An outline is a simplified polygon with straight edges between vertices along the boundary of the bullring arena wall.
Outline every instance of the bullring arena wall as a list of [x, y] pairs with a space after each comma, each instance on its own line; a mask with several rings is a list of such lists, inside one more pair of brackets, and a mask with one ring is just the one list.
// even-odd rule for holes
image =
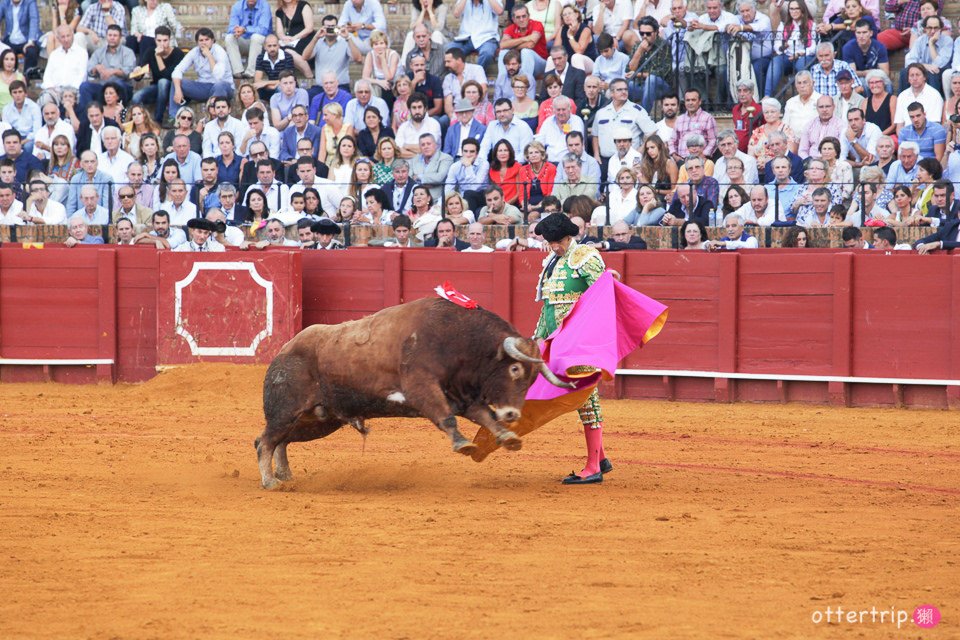
[[[148, 247], [30, 247], [7, 243], [0, 248], [0, 382], [44, 380], [79, 382], [147, 380], [161, 367], [199, 361], [267, 362], [302, 326], [355, 319], [392, 305], [430, 295], [443, 280], [515, 324], [525, 334], [532, 333], [539, 309], [532, 296], [543, 253], [460, 254], [426, 249], [400, 250], [361, 248], [337, 252], [276, 250], [203, 254], [160, 252]], [[794, 401], [848, 405], [960, 407], [960, 255], [887, 255], [869, 251], [763, 249], [751, 252], [715, 254], [665, 251], [604, 254], [609, 267], [622, 273], [624, 283], [671, 306], [669, 320], [660, 336], [626, 360], [605, 393], [619, 397], [714, 401]]]

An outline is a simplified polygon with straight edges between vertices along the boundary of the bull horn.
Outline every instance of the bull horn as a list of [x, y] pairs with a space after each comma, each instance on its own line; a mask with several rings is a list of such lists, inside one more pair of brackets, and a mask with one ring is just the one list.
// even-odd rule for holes
[[512, 336], [504, 339], [503, 346], [505, 352], [512, 358], [518, 361], [535, 364], [540, 364], [544, 362], [542, 359], [533, 357], [526, 354], [521, 351], [517, 344], [522, 339]]
[[575, 389], [576, 385], [571, 382], [565, 382], [559, 379], [554, 372], [551, 371], [547, 366], [545, 362], [541, 361], [539, 369], [541, 374], [546, 379], [552, 384], [561, 388]]

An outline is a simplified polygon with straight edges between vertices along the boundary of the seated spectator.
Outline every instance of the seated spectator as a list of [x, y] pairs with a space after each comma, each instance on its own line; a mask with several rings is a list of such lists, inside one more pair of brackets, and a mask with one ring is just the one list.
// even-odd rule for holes
[[76, 28], [77, 33], [84, 34], [87, 52], [91, 54], [101, 46], [102, 42], [107, 36], [108, 26], [118, 26], [122, 32], [126, 30], [126, 12], [123, 5], [112, 0], [98, 0], [96, 5], [92, 4], [85, 9], [81, 19]]
[[718, 148], [721, 154], [714, 165], [712, 176], [722, 187], [727, 181], [727, 165], [730, 159], [739, 158], [743, 167], [743, 176], [746, 183], [755, 184], [759, 181], [757, 162], [753, 157], [740, 151], [738, 147], [738, 138], [734, 130], [729, 129], [718, 133]]
[[790, 0], [787, 4], [787, 18], [779, 27], [776, 34], [773, 53], [765, 85], [765, 95], [772, 96], [776, 94], [781, 80], [785, 74], [794, 73], [807, 69], [816, 61], [818, 36], [816, 25], [804, 0]]
[[483, 225], [480, 223], [473, 223], [468, 226], [467, 234], [468, 242], [468, 247], [460, 249], [460, 251], [469, 253], [473, 252], [482, 253], [489, 253], [494, 251], [494, 248], [484, 245], [485, 234]]
[[748, 80], [740, 80], [737, 84], [737, 102], [732, 109], [733, 128], [737, 139], [737, 146], [740, 151], [746, 153], [749, 147], [750, 139], [754, 131], [763, 125], [762, 105], [754, 100], [754, 83]]
[[511, 99], [513, 104], [514, 113], [532, 128], [536, 127], [538, 122], [539, 104], [529, 95], [531, 83], [527, 76], [519, 74], [513, 78], [512, 83], [513, 95]]
[[[292, 122], [292, 112], [295, 107], [302, 106], [305, 115], [309, 102], [306, 90], [297, 87], [296, 79], [292, 70], [286, 70], [280, 73], [279, 89], [270, 99], [270, 118], [272, 126], [278, 131], [283, 132]], [[303, 124], [308, 123], [304, 117]]]
[[[435, 76], [442, 76], [445, 70], [444, 59], [443, 34], [436, 30], [431, 34], [431, 28], [421, 20], [412, 26], [411, 32], [407, 36], [403, 49], [402, 55], [404, 62], [404, 66], [409, 67], [413, 55], [420, 55], [425, 59], [428, 71]], [[440, 0], [432, 0], [438, 4], [437, 15], [442, 12], [444, 16], [444, 23], [447, 10], [447, 6]], [[429, 2], [417, 16], [415, 11], [410, 17], [415, 20], [423, 16], [423, 12], [428, 10]], [[415, 0], [414, 5], [419, 4], [419, 0]]]
[[384, 123], [389, 126], [390, 122], [390, 111], [385, 101], [372, 95], [372, 89], [369, 82], [361, 79], [355, 83], [354, 97], [348, 103], [343, 117], [344, 123], [351, 126], [354, 131], [360, 131], [365, 127], [364, 116], [367, 106], [373, 106], [379, 110]]
[[848, 63], [858, 78], [865, 78], [868, 72], [875, 69], [881, 70], [889, 76], [890, 72], [890, 67], [887, 49], [883, 44], [874, 38], [874, 29], [867, 20], [861, 19], [854, 24], [854, 37], [843, 45], [841, 53], [841, 59]]
[[831, 193], [827, 188], [819, 187], [813, 190], [810, 197], [811, 203], [802, 207], [797, 214], [796, 221], [797, 226], [801, 226], [807, 228], [830, 226]]
[[441, 126], [436, 120], [428, 115], [428, 109], [427, 98], [422, 94], [414, 93], [408, 101], [408, 106], [410, 110], [410, 119], [399, 127], [396, 133], [396, 141], [401, 150], [401, 157], [412, 158], [420, 152], [420, 136], [430, 133], [436, 141], [441, 139]]
[[123, 123], [123, 131], [122, 148], [128, 153], [137, 158], [143, 157], [140, 147], [141, 139], [147, 135], [157, 136], [162, 132], [158, 124], [154, 122], [147, 109], [142, 105], [133, 105], [128, 112], [128, 118]]
[[17, 56], [22, 55], [24, 59], [24, 71], [28, 77], [40, 77], [36, 72], [40, 52], [39, 45], [41, 36], [39, 14], [36, 0], [11, 0], [0, 4], [0, 18], [5, 24], [2, 40], [3, 44], [11, 48]]
[[673, 185], [678, 182], [678, 170], [676, 162], [670, 157], [666, 145], [659, 136], [653, 135], [646, 138], [643, 143], [644, 147], [643, 156], [639, 169], [639, 182], [652, 185], [660, 196], [665, 197], [673, 196]]
[[663, 206], [658, 195], [651, 185], [647, 184], [640, 184], [637, 190], [636, 205], [633, 213], [628, 215], [624, 220], [625, 223], [635, 226], [659, 226], [666, 211]]
[[71, 214], [71, 221], [78, 217], [89, 225], [108, 225], [110, 222], [110, 216], [108, 211], [105, 207], [101, 206], [97, 188], [92, 185], [84, 185], [80, 190], [80, 199], [81, 207]]
[[[484, 206], [485, 201], [483, 193], [489, 183], [490, 167], [486, 160], [479, 157], [479, 142], [473, 138], [468, 138], [462, 142], [461, 154], [456, 162], [451, 165], [446, 177], [446, 190], [460, 193], [467, 201], [472, 210], [478, 210]], [[519, 180], [523, 181], [522, 175]]]
[[782, 238], [780, 246], [783, 248], [808, 248], [814, 246], [808, 237], [808, 233], [804, 227], [794, 226], [788, 229]]
[[865, 98], [860, 94], [855, 92], [853, 86], [853, 74], [848, 70], [843, 70], [837, 74], [837, 79], [838, 93], [833, 97], [836, 108], [836, 113], [842, 117], [845, 114], [852, 108], [861, 108], [865, 106]]
[[849, 200], [852, 194], [854, 186], [854, 181], [852, 168], [849, 163], [841, 159], [841, 143], [837, 138], [829, 136], [820, 141], [819, 154], [821, 158], [827, 165], [828, 182], [839, 186], [843, 200]]
[[265, 225], [266, 246], [298, 247], [301, 245], [297, 242], [286, 238], [284, 225], [282, 221], [276, 218], [270, 218]]
[[529, 126], [514, 115], [512, 104], [509, 99], [501, 98], [495, 102], [495, 111], [497, 120], [488, 125], [481, 142], [480, 157], [486, 158], [495, 143], [501, 139], [508, 139], [514, 148], [525, 148], [533, 139], [533, 134]]
[[[716, 121], [713, 116], [702, 109], [702, 99], [700, 90], [693, 88], [684, 93], [685, 112], [678, 117], [675, 128], [675, 134], [670, 144], [671, 157], [679, 164], [683, 162], [683, 158], [688, 154], [686, 138], [690, 133], [696, 133], [704, 137], [705, 144], [703, 154], [710, 157], [716, 149]], [[743, 0], [749, 3], [754, 0]]]
[[58, 102], [68, 91], [75, 92], [86, 75], [88, 56], [83, 46], [74, 43], [73, 31], [69, 25], [62, 25], [56, 29], [57, 42], [60, 46], [50, 52], [41, 85], [43, 92], [40, 99], [41, 104], [51, 101]]
[[[794, 76], [794, 83], [797, 94], [787, 100], [784, 110], [783, 123], [796, 135], [804, 131], [817, 116], [817, 102], [821, 94], [813, 90], [813, 79], [810, 71], [801, 71]], [[795, 144], [799, 145], [799, 138]]]
[[626, 78], [628, 73], [627, 66], [631, 59], [619, 50], [614, 49], [612, 37], [605, 33], [600, 35], [598, 39], [598, 46], [600, 53], [593, 66], [593, 75], [601, 80], [601, 90], [606, 90], [612, 80]]
[[881, 135], [880, 129], [874, 124], [866, 121], [864, 111], [859, 108], [852, 108], [846, 113], [847, 125], [845, 136], [848, 151], [845, 158], [854, 169], [874, 164], [877, 158], [877, 144]]
[[949, 35], [943, 32], [943, 19], [936, 15], [932, 15], [924, 19], [924, 32], [911, 46], [904, 60], [905, 68], [900, 71], [900, 84], [901, 90], [906, 90], [908, 85], [908, 72], [911, 64], [919, 64], [926, 70], [928, 85], [941, 94], [943, 89], [939, 74], [951, 65], [953, 54], [953, 40]]
[[[233, 73], [233, 78], [254, 78], [257, 61], [264, 46], [265, 37], [272, 32], [272, 24], [270, 7], [266, 0], [239, 0], [232, 6], [225, 41], [225, 47]], [[245, 69], [241, 58], [241, 54], [248, 54], [248, 61]]]
[[960, 247], [960, 218], [955, 217], [948, 220], [942, 225], [939, 226], [936, 232], [926, 236], [917, 241], [914, 245], [916, 247], [918, 254], [923, 255], [932, 251], [956, 249]]
[[913, 183], [917, 176], [919, 153], [919, 145], [915, 142], [903, 142], [898, 149], [898, 160], [892, 163], [887, 173], [887, 181], [890, 185], [895, 186], [901, 184], [909, 185]]
[[737, 23], [727, 27], [727, 32], [731, 35], [738, 35], [743, 39], [751, 42], [751, 62], [758, 87], [766, 87], [766, 74], [773, 55], [773, 35], [771, 21], [765, 14], [758, 12], [755, 0], [742, 0], [738, 5], [739, 19]]
[[486, 205], [477, 212], [477, 222], [486, 225], [511, 225], [523, 223], [523, 216], [519, 209], [505, 201], [502, 189], [496, 185], [491, 185], [484, 193]]
[[465, 200], [456, 192], [447, 193], [444, 199], [444, 204], [445, 218], [450, 220], [456, 225], [464, 225], [474, 223], [476, 219], [474, 213], [470, 209]]
[[[189, 141], [190, 150], [199, 155], [203, 153], [203, 136], [194, 128], [194, 112], [188, 107], [184, 106], [179, 108], [176, 112], [174, 118], [175, 126], [164, 135], [162, 146], [164, 154], [169, 153], [173, 150], [173, 141], [178, 136], [185, 136]], [[218, 118], [212, 118], [211, 122], [216, 120]], [[244, 127], [243, 131], [245, 134], [246, 130]]]
[[231, 115], [229, 98], [224, 97], [218, 97], [214, 99], [215, 118], [205, 124], [203, 129], [202, 148], [202, 157], [217, 157], [221, 155], [220, 138], [223, 133], [230, 133], [233, 141], [243, 140], [248, 130], [247, 125]]
[[610, 239], [604, 241], [592, 243], [587, 243], [599, 250], [604, 251], [641, 250], [647, 250], [647, 243], [640, 237], [633, 234], [631, 227], [624, 221], [618, 221], [612, 225]]
[[892, 137], [887, 135], [881, 135], [877, 142], [877, 156], [876, 163], [883, 172], [885, 176], [889, 176], [889, 171], [896, 159], [896, 146]]
[[[126, 46], [135, 52], [139, 64], [143, 65], [148, 63], [150, 59], [154, 57], [154, 51], [159, 46], [156, 40], [157, 29], [163, 29], [169, 37], [182, 35], [182, 27], [171, 4], [154, 0], [148, 0], [144, 5], [133, 7], [131, 13], [130, 33], [126, 39]], [[175, 39], [172, 44], [176, 46]]]
[[98, 169], [98, 155], [88, 150], [80, 153], [80, 165], [82, 170], [74, 175], [70, 180], [70, 185], [65, 206], [67, 211], [71, 213], [77, 211], [80, 206], [80, 191], [83, 185], [92, 185], [97, 189], [100, 201], [108, 202], [111, 188], [109, 176]]
[[918, 101], [923, 105], [925, 113], [930, 114], [943, 114], [944, 100], [939, 91], [928, 84], [928, 72], [925, 66], [919, 63], [912, 63], [905, 69], [908, 85], [897, 97], [896, 111], [893, 122], [896, 126], [898, 135], [908, 121], [908, 107]]
[[325, 123], [323, 112], [325, 105], [331, 103], [337, 103], [341, 108], [341, 115], [345, 112], [347, 105], [352, 97], [351, 93], [338, 85], [336, 72], [328, 71], [320, 76], [322, 91], [315, 94], [311, 101], [309, 108], [309, 116], [310, 122], [315, 123], [317, 127], [322, 128]]
[[111, 181], [118, 184], [126, 182], [127, 168], [136, 162], [134, 158], [120, 147], [120, 131], [117, 127], [109, 126], [104, 128], [102, 136], [103, 152], [98, 155], [98, 165]]
[[385, 34], [379, 31], [373, 31], [370, 36], [371, 50], [366, 54], [363, 66], [362, 77], [370, 82], [375, 97], [383, 97], [392, 98], [393, 85], [402, 69], [400, 65], [400, 55], [395, 51], [389, 48], [389, 43]]
[[437, 143], [437, 137], [430, 133], [422, 133], [419, 138], [419, 149], [420, 153], [412, 158], [409, 163], [410, 175], [412, 179], [428, 187], [432, 196], [436, 200], [442, 196], [444, 182], [453, 160], [450, 156], [439, 150]]
[[708, 250], [714, 251], [725, 250], [754, 249], [758, 248], [759, 244], [757, 238], [744, 229], [744, 222], [740, 215], [736, 213], [728, 213], [723, 220], [726, 233], [718, 240], [708, 242]]
[[[773, 159], [768, 165], [772, 171], [772, 178], [767, 182], [766, 187], [768, 198], [774, 205], [775, 211], [780, 212], [790, 212], [796, 198], [803, 189], [802, 185], [796, 182], [791, 173], [792, 169], [791, 162], [787, 157], [780, 155]], [[791, 222], [794, 218], [787, 214], [786, 219]], [[777, 214], [776, 219], [782, 218]]]
[[551, 162], [558, 162], [567, 151], [566, 136], [573, 131], [577, 131], [584, 135], [584, 124], [580, 117], [572, 113], [574, 102], [565, 96], [558, 96], [553, 100], [554, 114], [544, 121], [536, 137], [547, 150], [548, 158]]
[[490, 183], [499, 186], [503, 192], [504, 199], [508, 204], [515, 205], [520, 201], [521, 190], [519, 181], [521, 168], [515, 157], [515, 153], [509, 141], [501, 140], [495, 146], [491, 154], [489, 177]]
[[218, 187], [220, 182], [218, 174], [217, 161], [213, 158], [204, 158], [201, 162], [201, 180], [190, 186], [189, 191], [189, 199], [198, 206], [201, 215], [205, 216], [209, 209], [219, 208], [221, 204], [218, 197]]
[[[811, 121], [800, 136], [799, 147], [797, 153], [803, 158], [812, 157], [816, 158], [820, 156], [819, 147], [822, 140], [828, 137], [832, 137], [842, 141], [847, 140], [843, 134], [846, 127], [845, 119], [841, 119], [836, 113], [836, 106], [832, 98], [822, 94], [816, 104], [818, 117]], [[846, 156], [846, 145], [842, 144], [840, 157]]]
[[717, 210], [717, 214], [726, 215], [730, 213], [738, 212], [742, 209], [750, 207], [750, 199], [745, 189], [739, 185], [733, 185], [726, 189], [722, 197], [720, 206]]
[[873, 33], [879, 33], [878, 18], [859, 0], [845, 0], [843, 10], [838, 12], [829, 19], [825, 19], [817, 28], [824, 40], [828, 39], [835, 47], [837, 51], [841, 51], [844, 46], [855, 38], [852, 32], [857, 22], [863, 21], [867, 23]]
[[256, 161], [255, 165], [257, 182], [247, 189], [246, 196], [255, 190], [261, 191], [270, 210], [276, 212], [289, 209], [290, 188], [276, 179], [275, 167], [270, 159], [263, 158]]
[[567, 153], [561, 160], [565, 180], [555, 185], [552, 195], [559, 199], [561, 203], [573, 196], [584, 195], [595, 200], [599, 192], [597, 181], [588, 181], [582, 174], [583, 160], [573, 153]]
[[485, 67], [493, 61], [498, 47], [498, 39], [499, 31], [498, 16], [502, 14], [503, 8], [497, 0], [457, 0], [453, 13], [455, 18], [460, 20], [459, 34], [453, 39], [466, 56], [475, 52], [479, 55], [477, 61], [480, 66]]
[[160, 204], [159, 208], [167, 211], [170, 215], [170, 221], [172, 225], [179, 226], [185, 225], [188, 221], [198, 217], [198, 211], [196, 206], [188, 200], [188, 190], [186, 185], [182, 179], [177, 178], [170, 181], [166, 193], [168, 199]]
[[833, 45], [826, 43], [821, 43], [817, 48], [817, 54], [818, 64], [813, 65], [810, 69], [814, 92], [826, 96], [836, 96], [840, 90], [837, 83], [838, 75], [846, 71], [850, 76], [855, 90], [862, 89], [861, 83], [849, 64], [842, 60], [836, 60]]
[[9, 86], [11, 101], [2, 110], [2, 121], [20, 133], [26, 152], [32, 155], [35, 137], [42, 125], [42, 119], [40, 107], [26, 96], [26, 84], [20, 80], [14, 80]]
[[615, 174], [615, 182], [607, 194], [607, 203], [596, 208], [591, 217], [590, 224], [594, 226], [608, 226], [625, 219], [636, 209], [637, 190], [636, 186], [637, 180], [636, 173], [630, 168], [624, 167]]
[[564, 5], [560, 11], [560, 26], [551, 45], [556, 46], [562, 46], [566, 51], [573, 65], [584, 70], [589, 75], [592, 71], [593, 60], [597, 57], [597, 51], [594, 44], [592, 31], [585, 21], [585, 16], [573, 5]]
[[488, 99], [486, 91], [481, 84], [473, 80], [464, 81], [461, 91], [461, 96], [469, 101], [474, 107], [474, 117], [481, 125], [488, 126], [494, 119], [493, 105]]
[[[349, 62], [361, 63], [365, 52], [356, 32], [344, 27], [337, 27], [337, 16], [327, 15], [322, 18], [322, 28], [315, 33], [305, 48], [302, 55], [305, 60], [314, 59], [314, 74], [316, 78], [324, 78], [326, 73], [333, 73], [341, 90], [350, 92]], [[324, 91], [333, 99], [333, 94], [324, 80]], [[320, 93], [311, 91], [311, 97], [315, 97]], [[311, 114], [317, 113], [311, 108]]]
[[65, 247], [71, 248], [81, 244], [104, 244], [103, 237], [90, 235], [88, 231], [88, 223], [84, 220], [83, 216], [78, 215], [70, 218], [68, 225], [68, 231], [69, 235], [64, 244]]
[[226, 223], [233, 226], [239, 226], [250, 217], [249, 212], [245, 206], [237, 202], [237, 188], [231, 183], [220, 183], [217, 192], [218, 198], [221, 204], [220, 210], [225, 217]]
[[114, 224], [118, 224], [120, 220], [128, 220], [135, 225], [137, 229], [142, 229], [149, 226], [153, 211], [148, 207], [141, 204], [137, 201], [137, 195], [136, 191], [132, 186], [126, 185], [121, 185], [118, 189], [117, 205], [113, 213], [112, 218]]
[[383, 245], [385, 247], [400, 248], [420, 246], [415, 241], [415, 237], [411, 236], [412, 222], [408, 216], [401, 214], [396, 216], [391, 224], [394, 234], [393, 239], [386, 240]]
[[873, 70], [866, 73], [866, 84], [869, 92], [865, 101], [865, 116], [868, 122], [875, 124], [881, 131], [881, 135], [893, 135], [896, 131], [894, 120], [897, 109], [897, 97], [889, 92], [890, 81], [886, 74], [879, 70]]
[[67, 221], [66, 210], [64, 206], [51, 198], [46, 182], [40, 179], [35, 179], [30, 182], [30, 195], [24, 204], [22, 218], [26, 224], [64, 225]]
[[279, 39], [276, 35], [271, 33], [266, 36], [263, 41], [263, 50], [256, 59], [253, 80], [253, 84], [260, 98], [265, 101], [269, 101], [279, 87], [280, 75], [285, 71], [294, 72], [294, 65], [292, 57], [280, 48]]
[[630, 28], [635, 16], [631, 3], [627, 0], [602, 0], [594, 6], [592, 13], [592, 26], [594, 35], [598, 36], [606, 31], [613, 39], [615, 48], [630, 51], [637, 45], [639, 38], [636, 32]]
[[[215, 40], [213, 33], [209, 28], [204, 27], [197, 30], [195, 37], [197, 44], [176, 67], [172, 73], [173, 89], [168, 107], [170, 113], [175, 112], [178, 107], [186, 105], [188, 100], [204, 100], [211, 96], [232, 98], [234, 94], [234, 84], [231, 78], [231, 66], [225, 50]], [[184, 79], [184, 74], [192, 69], [197, 75], [197, 80]], [[241, 4], [247, 0], [240, 0]], [[266, 0], [259, 0], [262, 4]]]
[[169, 160], [174, 161], [179, 169], [180, 178], [186, 182], [192, 184], [200, 179], [200, 167], [201, 157], [190, 148], [190, 141], [188, 137], [183, 135], [178, 135], [173, 139], [172, 152], [163, 158], [162, 163], [164, 164]]
[[427, 240], [423, 243], [425, 247], [443, 248], [451, 248], [460, 251], [469, 247], [469, 243], [463, 241], [455, 237], [455, 226], [453, 222], [445, 218], [436, 223], [435, 230], [435, 237]]
[[642, 153], [633, 147], [633, 136], [630, 130], [626, 127], [619, 127], [613, 131], [613, 141], [617, 152], [608, 159], [605, 176], [616, 176], [621, 168], [630, 168], [636, 172], [643, 158]]
[[[687, 134], [685, 142], [687, 147], [688, 157], [695, 157], [701, 160], [704, 170], [705, 175], [712, 176], [715, 166], [712, 160], [705, 156], [703, 152], [704, 146], [704, 138], [699, 134]], [[688, 181], [688, 174], [685, 164], [679, 168], [678, 182], [684, 182]]]
[[[939, 182], [942, 176], [942, 167], [935, 159], [926, 158], [917, 161], [917, 173], [914, 190], [915, 205], [910, 217], [905, 223], [913, 226], [924, 225], [930, 225], [935, 226], [943, 221], [946, 208], [938, 205], [935, 201], [935, 184]], [[950, 195], [952, 200], [953, 191], [951, 186]]]
[[[521, 70], [520, 54], [515, 51], [508, 51], [501, 60], [501, 69], [496, 77], [494, 85], [494, 100], [496, 101], [502, 98], [509, 98], [515, 95], [514, 84], [519, 79], [524, 79], [527, 89], [526, 96], [532, 100], [535, 96], [536, 82], [534, 77]], [[559, 78], [552, 78], [550, 82], [560, 88]], [[528, 114], [523, 117], [530, 117]]]
[[512, 23], [504, 29], [499, 45], [500, 55], [500, 70], [503, 70], [502, 61], [505, 54], [509, 51], [515, 51], [520, 55], [522, 71], [532, 77], [543, 75], [546, 64], [548, 46], [543, 23], [531, 19], [529, 10], [524, 3], [514, 4], [510, 11]]
[[372, 223], [381, 225], [390, 224], [398, 214], [388, 208], [389, 204], [385, 192], [379, 188], [374, 188], [366, 191], [364, 198], [367, 213]]
[[455, 111], [456, 121], [449, 128], [445, 139], [443, 151], [455, 159], [459, 159], [459, 152], [462, 141], [471, 138], [478, 140], [482, 139], [486, 127], [474, 119], [475, 107], [463, 97], [457, 100]]
[[704, 227], [709, 224], [710, 211], [714, 208], [714, 204], [699, 196], [696, 189], [692, 189], [690, 185], [681, 183], [677, 185], [676, 196], [660, 223], [663, 226], [680, 226], [687, 220], [697, 220]]
[[[414, 95], [418, 93], [426, 97], [427, 115], [436, 119], [442, 126], [446, 126], [443, 100], [444, 98], [442, 81], [439, 77], [429, 74], [426, 70], [425, 62], [422, 58], [414, 57], [407, 75], [412, 81], [414, 89]], [[409, 108], [409, 97], [407, 101]]]
[[13, 185], [7, 182], [0, 182], [0, 226], [17, 226], [27, 224], [27, 214], [24, 210], [23, 203], [16, 199]]
[[[700, 156], [687, 156], [684, 166], [689, 175], [681, 176], [678, 182], [681, 184], [693, 185], [702, 199], [710, 203], [710, 208], [716, 207], [714, 203], [719, 202], [719, 185], [715, 179], [709, 176], [705, 175], [703, 160]], [[674, 201], [678, 198], [675, 194]]]
[[682, 223], [679, 233], [681, 250], [708, 250], [708, 238], [705, 226], [701, 220], [697, 219], [689, 219]]
[[121, 218], [115, 223], [116, 229], [116, 245], [135, 245], [136, 230], [132, 221], [126, 218]]
[[[446, 69], [450, 71], [443, 80], [442, 86], [443, 98], [443, 111], [449, 122], [456, 118], [455, 103], [465, 96], [464, 90], [469, 84], [478, 86], [479, 93], [485, 97], [487, 93], [487, 79], [483, 68], [475, 64], [466, 63], [460, 50], [455, 47], [444, 54]], [[472, 98], [468, 103], [474, 106], [478, 106]]]
[[828, 201], [824, 207], [822, 212], [818, 211], [817, 215], [821, 215], [823, 223], [829, 220], [829, 208], [842, 202], [842, 196], [840, 186], [827, 182], [827, 166], [824, 160], [811, 158], [806, 161], [807, 168], [805, 173], [806, 181], [805, 187], [801, 190], [791, 205], [790, 209], [786, 210], [785, 217], [788, 221], [796, 220], [799, 225], [801, 218], [810, 220], [814, 210], [814, 195], [817, 190], [822, 188], [826, 190], [829, 196]]
[[909, 122], [900, 130], [899, 135], [900, 142], [916, 142], [919, 148], [919, 158], [929, 157], [939, 160], [943, 158], [946, 145], [946, 132], [942, 125], [934, 121], [928, 121], [924, 106], [919, 102], [914, 102], [907, 107]]
[[546, 67], [546, 72], [556, 76], [561, 81], [561, 94], [576, 102], [585, 98], [584, 83], [586, 76], [585, 72], [572, 66], [568, 62], [568, 57], [564, 48], [555, 46], [550, 49], [550, 60]]
[[80, 84], [79, 103], [81, 108], [85, 108], [93, 100], [100, 99], [108, 85], [116, 88], [122, 100], [128, 101], [132, 93], [132, 84], [129, 78], [136, 65], [136, 57], [132, 50], [122, 44], [122, 29], [117, 25], [111, 25], [107, 28], [105, 42], [94, 51], [87, 64], [87, 80]]
[[873, 238], [874, 242], [874, 248], [882, 251], [901, 250], [912, 250], [912, 246], [906, 243], [897, 243], [897, 236], [895, 230], [889, 227], [881, 227], [874, 230]]
[[271, 158], [280, 158], [280, 134], [276, 129], [265, 122], [265, 113], [257, 108], [252, 108], [247, 111], [246, 117], [247, 123], [247, 129], [240, 143], [239, 150], [242, 155], [248, 155], [250, 143], [261, 142], [266, 145]]
[[141, 232], [134, 239], [134, 244], [146, 244], [155, 246], [158, 249], [170, 249], [175, 248], [181, 244], [187, 242], [186, 235], [181, 229], [170, 226], [170, 221], [169, 214], [165, 211], [160, 210], [153, 213], [151, 217], [151, 227], [150, 231]]
[[749, 187], [744, 177], [744, 163], [739, 157], [732, 157], [726, 163], [726, 176], [725, 183], [720, 183], [720, 198], [722, 203], [727, 190], [735, 186], [739, 186], [745, 188]]
[[364, 55], [372, 49], [371, 34], [375, 31], [379, 31], [384, 34], [387, 30], [387, 23], [381, 6], [378, 0], [353, 0], [345, 4], [338, 22], [339, 26], [356, 35], [357, 45]]
[[15, 171], [15, 179], [17, 183], [21, 185], [26, 183], [30, 174], [35, 171], [41, 172], [45, 169], [44, 163], [32, 155], [26, 152], [22, 145], [20, 134], [16, 129], [9, 129], [3, 132], [2, 138], [4, 150], [3, 158], [10, 160], [13, 164]]
[[843, 228], [841, 235], [841, 239], [843, 247], [849, 249], [869, 249], [873, 248], [868, 242], [864, 240], [861, 230], [857, 227], [847, 226]]

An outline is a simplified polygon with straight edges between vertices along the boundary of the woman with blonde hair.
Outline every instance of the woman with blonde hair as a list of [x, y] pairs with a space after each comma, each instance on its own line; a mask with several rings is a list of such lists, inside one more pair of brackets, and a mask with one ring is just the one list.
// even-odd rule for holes
[[487, 93], [483, 89], [481, 85], [475, 80], [469, 80], [464, 82], [461, 88], [461, 96], [469, 101], [474, 107], [474, 119], [481, 124], [485, 126], [494, 120], [494, 115], [493, 106], [488, 99]]
[[80, 170], [80, 165], [78, 160], [73, 155], [71, 142], [65, 135], [60, 134], [55, 136], [51, 142], [51, 147], [50, 158], [48, 164], [48, 174], [60, 178], [69, 182], [72, 177]]
[[413, 86], [412, 82], [405, 74], [401, 74], [396, 80], [393, 89], [394, 99], [391, 111], [391, 125], [396, 132], [402, 124], [408, 120], [410, 116], [407, 102], [413, 92]]
[[518, 73], [511, 81], [511, 87], [513, 91], [513, 96], [511, 99], [515, 116], [526, 121], [529, 125], [531, 121], [536, 125], [539, 107], [538, 102], [529, 96], [530, 81], [526, 75], [522, 75]]
[[357, 157], [357, 150], [355, 138], [347, 134], [338, 140], [335, 153], [329, 156], [328, 166], [330, 170], [330, 178], [334, 183], [338, 183], [341, 191], [346, 193], [353, 171], [353, 166]]
[[354, 133], [352, 126], [344, 122], [343, 115], [343, 110], [339, 103], [333, 102], [325, 104], [322, 110], [325, 123], [321, 130], [317, 159], [321, 162], [326, 162], [328, 158], [336, 154], [339, 143], [346, 137], [352, 137]]
[[612, 225], [626, 218], [636, 209], [637, 195], [637, 175], [631, 167], [623, 167], [617, 173], [615, 179], [615, 185], [612, 185], [607, 196], [607, 204], [598, 206], [592, 213], [590, 224], [596, 226], [605, 226]]
[[521, 184], [520, 204], [529, 210], [540, 210], [542, 201], [544, 197], [552, 194], [556, 182], [557, 166], [547, 161], [547, 152], [545, 147], [539, 140], [534, 140], [525, 147], [524, 154], [527, 164], [521, 165], [518, 179]]
[[382, 185], [393, 179], [392, 172], [392, 166], [394, 161], [400, 157], [400, 149], [393, 138], [382, 138], [378, 141], [376, 153], [373, 155], [376, 162], [373, 168], [374, 170], [374, 182]]
[[444, 216], [456, 225], [471, 224], [475, 222], [475, 214], [470, 210], [468, 205], [459, 192], [454, 191], [446, 195], [444, 199]]
[[158, 136], [162, 131], [148, 111], [143, 105], [136, 104], [129, 109], [128, 118], [123, 124], [123, 148], [137, 159], [141, 161], [140, 141], [143, 135], [150, 133]]
[[400, 56], [395, 50], [391, 49], [386, 35], [377, 29], [370, 33], [369, 42], [371, 49], [366, 55], [363, 63], [362, 78], [370, 82], [375, 97], [389, 98], [392, 102], [392, 90], [398, 74], [402, 72], [400, 64]]

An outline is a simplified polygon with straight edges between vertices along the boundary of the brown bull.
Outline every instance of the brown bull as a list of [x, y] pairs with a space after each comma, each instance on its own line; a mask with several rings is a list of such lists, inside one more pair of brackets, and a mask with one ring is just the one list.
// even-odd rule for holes
[[481, 309], [467, 309], [438, 298], [427, 298], [385, 309], [369, 317], [337, 325], [314, 325], [303, 330], [283, 347], [268, 369], [264, 383], [265, 430], [255, 443], [264, 488], [272, 488], [292, 477], [286, 455], [286, 444], [322, 438], [349, 424], [366, 435], [365, 419], [383, 417], [426, 417], [450, 437], [454, 451], [468, 455], [477, 447], [459, 432], [455, 416], [461, 416], [489, 430], [506, 449], [517, 450], [522, 441], [504, 425], [519, 420], [526, 393], [540, 372], [552, 383], [567, 387], [544, 365], [536, 342], [521, 337], [515, 328], [495, 314]]

